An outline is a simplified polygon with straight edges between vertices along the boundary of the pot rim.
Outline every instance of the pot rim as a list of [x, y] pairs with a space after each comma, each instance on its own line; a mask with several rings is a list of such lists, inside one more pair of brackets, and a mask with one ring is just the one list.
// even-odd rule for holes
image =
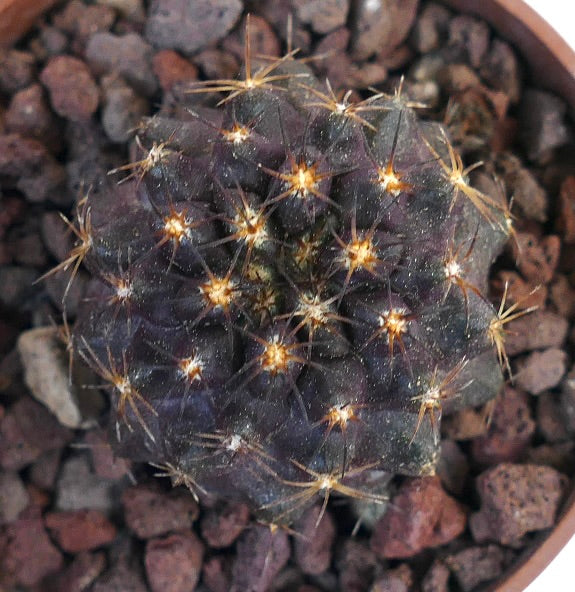
[[[441, 0], [444, 4], [459, 12], [477, 15], [489, 23], [502, 39], [506, 40], [516, 48], [528, 66], [533, 85], [552, 91], [565, 100], [575, 113], [575, 52], [545, 19], [522, 0]], [[521, 558], [502, 578], [484, 589], [489, 592], [523, 592], [544, 570], [556, 557], [575, 534], [575, 480], [571, 480], [569, 494], [563, 504], [556, 524], [547, 535], [542, 536], [543, 541], [530, 553]]]

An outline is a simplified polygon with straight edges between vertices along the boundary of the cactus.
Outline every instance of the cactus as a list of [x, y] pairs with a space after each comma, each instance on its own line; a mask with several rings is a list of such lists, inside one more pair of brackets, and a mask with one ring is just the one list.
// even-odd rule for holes
[[111, 393], [112, 441], [117, 454], [154, 465], [160, 474], [188, 487], [196, 495], [208, 494], [247, 501], [257, 518], [276, 524], [290, 524], [321, 495], [324, 508], [331, 494], [379, 503], [387, 499], [378, 484], [391, 474], [430, 475], [438, 461], [441, 414], [486, 403], [497, 394], [503, 379], [505, 321], [521, 313], [495, 309], [486, 298], [489, 268], [512, 230], [506, 205], [470, 186], [466, 169], [439, 124], [422, 121], [400, 86], [393, 95], [378, 93], [358, 103], [319, 83], [306, 64], [294, 58], [294, 51], [277, 60], [252, 63], [247, 42], [243, 77], [195, 84], [192, 93], [220, 93], [217, 106], [197, 108], [183, 120], [157, 116], [143, 123], [136, 139], [139, 160], [111, 172], [126, 174], [120, 183], [79, 203], [74, 251], [56, 269], [77, 269], [82, 262], [94, 276], [72, 334], [73, 349], [103, 378]]

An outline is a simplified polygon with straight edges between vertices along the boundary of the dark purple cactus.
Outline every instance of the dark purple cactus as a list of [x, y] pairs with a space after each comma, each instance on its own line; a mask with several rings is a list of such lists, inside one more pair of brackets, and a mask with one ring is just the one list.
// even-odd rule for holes
[[85, 264], [95, 277], [73, 332], [74, 349], [105, 379], [112, 397], [113, 445], [118, 454], [151, 463], [176, 483], [184, 483], [194, 491], [247, 501], [257, 518], [278, 524], [291, 522], [320, 495], [338, 494], [376, 502], [384, 501], [376, 476], [384, 474], [431, 475], [437, 462], [441, 414], [461, 407], [481, 405], [496, 396], [502, 382], [504, 325], [511, 311], [496, 311], [486, 298], [488, 270], [511, 231], [507, 207], [470, 186], [462, 164], [439, 124], [422, 124], [400, 87], [393, 96], [378, 94], [355, 104], [319, 84], [305, 65], [288, 56], [255, 69], [248, 56], [244, 78], [197, 84], [193, 92], [225, 91], [218, 106], [194, 112], [183, 121], [157, 116], [143, 124], [136, 143], [142, 159], [123, 168], [130, 180], [118, 191], [101, 192], [80, 203], [75, 230], [79, 242], [61, 268]]

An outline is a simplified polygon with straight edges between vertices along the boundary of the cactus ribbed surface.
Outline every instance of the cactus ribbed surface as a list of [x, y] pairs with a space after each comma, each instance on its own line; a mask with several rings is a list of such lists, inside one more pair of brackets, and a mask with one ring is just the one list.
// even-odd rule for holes
[[202, 107], [179, 120], [157, 116], [142, 124], [138, 137], [139, 161], [121, 168], [131, 180], [108, 194], [100, 193], [79, 203], [76, 226], [77, 244], [62, 268], [85, 264], [94, 277], [71, 337], [74, 348], [105, 380], [112, 397], [113, 445], [118, 454], [154, 464], [161, 473], [200, 492], [246, 501], [260, 520], [287, 525], [320, 496], [340, 495], [383, 503], [380, 483], [390, 474], [432, 475], [438, 456], [441, 413], [465, 406], [478, 406], [493, 398], [501, 386], [505, 311], [496, 311], [485, 297], [489, 268], [510, 233], [508, 209], [468, 184], [467, 173], [440, 125], [422, 121], [399, 87], [394, 95], [376, 94], [361, 102], [335, 96], [330, 86], [318, 83], [307, 66], [290, 56], [255, 66], [248, 58], [242, 79], [197, 84], [193, 92], [220, 91], [224, 97], [215, 108]]

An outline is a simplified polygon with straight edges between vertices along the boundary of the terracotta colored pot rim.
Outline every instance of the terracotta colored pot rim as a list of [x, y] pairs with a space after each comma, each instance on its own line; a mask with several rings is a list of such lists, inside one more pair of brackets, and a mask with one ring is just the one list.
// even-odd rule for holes
[[31, 28], [41, 14], [55, 4], [58, 0], [0, 0], [0, 47], [8, 47], [14, 43]]
[[[575, 52], [541, 16], [521, 0], [440, 0], [445, 4], [458, 11], [477, 15], [489, 23], [497, 32], [500, 37], [509, 41], [525, 60], [529, 67], [529, 84], [550, 90], [565, 100], [575, 113]], [[572, 481], [570, 494], [563, 505], [563, 511], [556, 525], [541, 545], [532, 553], [522, 559], [509, 573], [505, 578], [488, 587], [487, 591], [498, 592], [523, 592], [559, 553], [575, 533], [575, 488]]]

